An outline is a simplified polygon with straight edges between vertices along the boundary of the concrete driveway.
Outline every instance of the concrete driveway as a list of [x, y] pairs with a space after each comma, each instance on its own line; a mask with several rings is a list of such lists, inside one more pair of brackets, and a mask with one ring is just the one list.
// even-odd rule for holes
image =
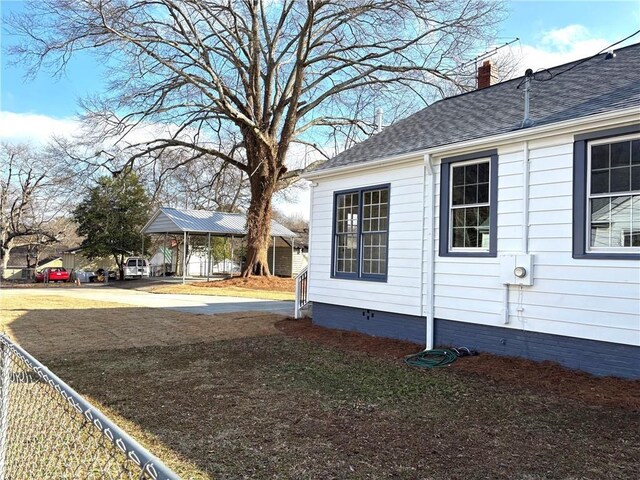
[[0, 289], [0, 298], [13, 295], [26, 296], [57, 296], [117, 303], [141, 307], [164, 309], [200, 314], [216, 314], [246, 311], [265, 312], [291, 316], [294, 312], [294, 301], [276, 301], [234, 297], [175, 294], [157, 294], [114, 287], [96, 286], [87, 285], [80, 287], [22, 288], [11, 289], [5, 288]]

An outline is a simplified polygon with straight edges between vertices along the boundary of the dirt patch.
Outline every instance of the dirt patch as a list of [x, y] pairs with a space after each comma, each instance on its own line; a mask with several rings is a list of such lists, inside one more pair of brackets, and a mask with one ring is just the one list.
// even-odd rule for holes
[[256, 290], [284, 292], [291, 293], [295, 293], [295, 279], [291, 278], [269, 277], [254, 276], [247, 278], [237, 277], [211, 282], [197, 282], [190, 284], [196, 287], [209, 288], [222, 288], [235, 287]]
[[[610, 377], [597, 377], [584, 373], [567, 369], [553, 362], [536, 362], [520, 358], [504, 357], [484, 353], [475, 357], [465, 357], [455, 362], [450, 368], [457, 373], [488, 379], [512, 388], [522, 388], [540, 393], [545, 392], [593, 405], [624, 408], [640, 412], [640, 381], [633, 381]], [[287, 319], [276, 323], [276, 328], [289, 336], [346, 351], [355, 351], [388, 358], [400, 358], [423, 349], [420, 345], [379, 337], [374, 337], [355, 332], [329, 329], [313, 325], [310, 319], [296, 320]]]
[[50, 296], [10, 296], [2, 299], [2, 312], [0, 318], [0, 328], [33, 355], [45, 357], [79, 351], [114, 350], [135, 347], [175, 345], [279, 334], [273, 324], [285, 317], [268, 313], [250, 312], [227, 313], [218, 315], [201, 315], [167, 309], [133, 307], [118, 303]]

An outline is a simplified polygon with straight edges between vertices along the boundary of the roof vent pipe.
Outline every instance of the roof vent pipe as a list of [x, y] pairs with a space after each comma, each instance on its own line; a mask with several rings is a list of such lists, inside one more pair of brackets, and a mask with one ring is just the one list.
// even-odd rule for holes
[[381, 108], [377, 108], [375, 112], [375, 126], [376, 130], [375, 131], [376, 133], [380, 133], [382, 131], [383, 127], [383, 109]]
[[525, 73], [525, 78], [524, 101], [524, 118], [522, 124], [522, 128], [529, 127], [533, 125], [533, 121], [530, 117], [530, 99], [531, 81], [533, 77], [533, 69], [527, 69]]

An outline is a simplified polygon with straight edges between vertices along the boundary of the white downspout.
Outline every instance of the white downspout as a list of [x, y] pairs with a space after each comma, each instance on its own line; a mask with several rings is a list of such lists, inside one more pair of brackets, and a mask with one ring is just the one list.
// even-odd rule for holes
[[522, 220], [522, 251], [525, 255], [529, 253], [529, 194], [530, 172], [529, 143], [528, 141], [524, 141], [523, 150], [523, 206], [522, 211], [523, 215]]
[[[435, 177], [429, 153], [424, 155], [425, 175], [425, 180], [424, 184], [426, 189], [426, 176], [429, 175], [431, 179], [429, 185], [430, 189], [429, 196], [429, 220], [426, 232], [423, 228], [423, 234], [430, 241], [427, 242], [427, 275], [426, 281], [427, 295], [425, 308], [426, 324], [426, 350], [434, 348], [434, 311], [435, 261]], [[423, 204], [423, 221], [427, 206], [425, 201]], [[424, 261], [423, 264], [423, 288], [425, 283], [424, 276]], [[423, 257], [424, 255], [424, 241], [423, 243]]]
[[[426, 279], [425, 274], [424, 260], [425, 254], [426, 233], [425, 230], [426, 202], [427, 192], [426, 193], [427, 183], [427, 170], [428, 156], [424, 154], [423, 165], [423, 181], [422, 185], [423, 189], [422, 202], [421, 233], [420, 271], [420, 315], [427, 317], [425, 306], [424, 292]], [[425, 320], [425, 346], [429, 343], [428, 323]]]

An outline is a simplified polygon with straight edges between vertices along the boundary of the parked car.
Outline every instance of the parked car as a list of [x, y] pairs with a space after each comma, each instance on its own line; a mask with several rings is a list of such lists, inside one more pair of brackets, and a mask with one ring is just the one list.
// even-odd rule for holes
[[41, 271], [36, 273], [35, 278], [35, 282], [70, 282], [70, 277], [69, 272], [65, 268], [59, 267], [49, 267], [51, 268], [46, 268]]
[[124, 265], [124, 278], [136, 278], [149, 277], [150, 271], [148, 261], [141, 257], [129, 257], [126, 261]]

